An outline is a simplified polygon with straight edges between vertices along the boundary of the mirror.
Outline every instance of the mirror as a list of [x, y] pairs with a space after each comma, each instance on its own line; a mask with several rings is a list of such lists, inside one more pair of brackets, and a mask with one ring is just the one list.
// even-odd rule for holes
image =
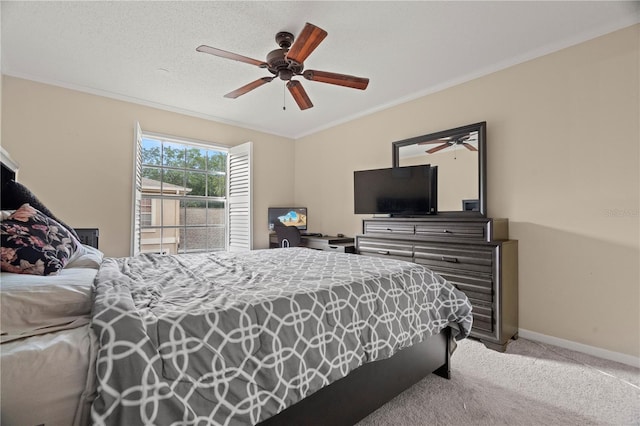
[[398, 141], [392, 143], [394, 167], [427, 164], [438, 167], [438, 214], [486, 216], [486, 121]]

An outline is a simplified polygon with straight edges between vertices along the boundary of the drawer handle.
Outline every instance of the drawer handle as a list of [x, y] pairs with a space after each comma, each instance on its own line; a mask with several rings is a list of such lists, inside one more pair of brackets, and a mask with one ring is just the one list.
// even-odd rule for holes
[[446, 233], [450, 233], [452, 232], [447, 229], [444, 229], [443, 232]]
[[393, 229], [389, 228], [386, 228], [387, 231], [393, 232]]
[[442, 256], [441, 259], [443, 261], [453, 263], [458, 263], [458, 259], [454, 257], [444, 256]]
[[378, 254], [387, 255], [391, 254], [390, 253], [389, 251], [385, 251], [379, 250], [381, 251], [377, 251]]

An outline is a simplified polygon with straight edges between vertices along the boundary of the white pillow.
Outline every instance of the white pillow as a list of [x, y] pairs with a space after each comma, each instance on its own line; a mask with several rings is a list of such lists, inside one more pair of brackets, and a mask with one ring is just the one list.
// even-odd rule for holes
[[35, 335], [49, 333], [57, 330], [74, 328], [89, 323], [92, 304], [92, 285], [98, 270], [89, 268], [63, 268], [58, 275], [42, 276], [26, 274], [18, 274], [2, 272], [0, 276], [0, 341], [4, 342]]
[[83, 244], [78, 249], [71, 257], [65, 266], [64, 269], [73, 268], [88, 268], [99, 269], [103, 259], [104, 255], [101, 251], [93, 247]]

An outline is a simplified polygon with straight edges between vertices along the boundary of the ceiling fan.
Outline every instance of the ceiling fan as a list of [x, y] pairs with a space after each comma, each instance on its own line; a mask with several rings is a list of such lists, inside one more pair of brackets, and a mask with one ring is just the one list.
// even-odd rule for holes
[[204, 45], [197, 47], [196, 51], [207, 53], [224, 58], [230, 59], [255, 65], [261, 68], [266, 68], [273, 76], [263, 77], [224, 95], [224, 97], [234, 99], [273, 80], [277, 77], [287, 82], [286, 86], [301, 110], [313, 107], [312, 103], [301, 83], [292, 77], [301, 76], [308, 80], [331, 84], [363, 90], [367, 88], [370, 79], [360, 77], [323, 71], [311, 70], [304, 70], [304, 62], [328, 34], [325, 30], [307, 22], [296, 40], [290, 32], [277, 32], [275, 39], [280, 48], [267, 53], [266, 61], [262, 61], [212, 47]]
[[471, 132], [473, 133], [468, 133], [441, 138], [429, 141], [418, 142], [418, 145], [439, 143], [440, 145], [425, 151], [428, 154], [432, 154], [449, 147], [457, 145], [461, 145], [471, 151], [477, 151], [477, 148], [471, 144], [477, 142], [477, 132]]

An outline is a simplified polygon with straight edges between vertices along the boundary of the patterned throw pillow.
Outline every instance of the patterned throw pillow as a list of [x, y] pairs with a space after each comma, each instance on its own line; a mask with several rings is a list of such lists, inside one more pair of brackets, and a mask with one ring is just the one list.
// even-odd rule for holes
[[80, 244], [64, 226], [28, 204], [24, 204], [6, 219], [0, 222], [1, 252], [0, 261], [2, 271], [16, 273], [39, 275], [55, 275], [63, 268]]

